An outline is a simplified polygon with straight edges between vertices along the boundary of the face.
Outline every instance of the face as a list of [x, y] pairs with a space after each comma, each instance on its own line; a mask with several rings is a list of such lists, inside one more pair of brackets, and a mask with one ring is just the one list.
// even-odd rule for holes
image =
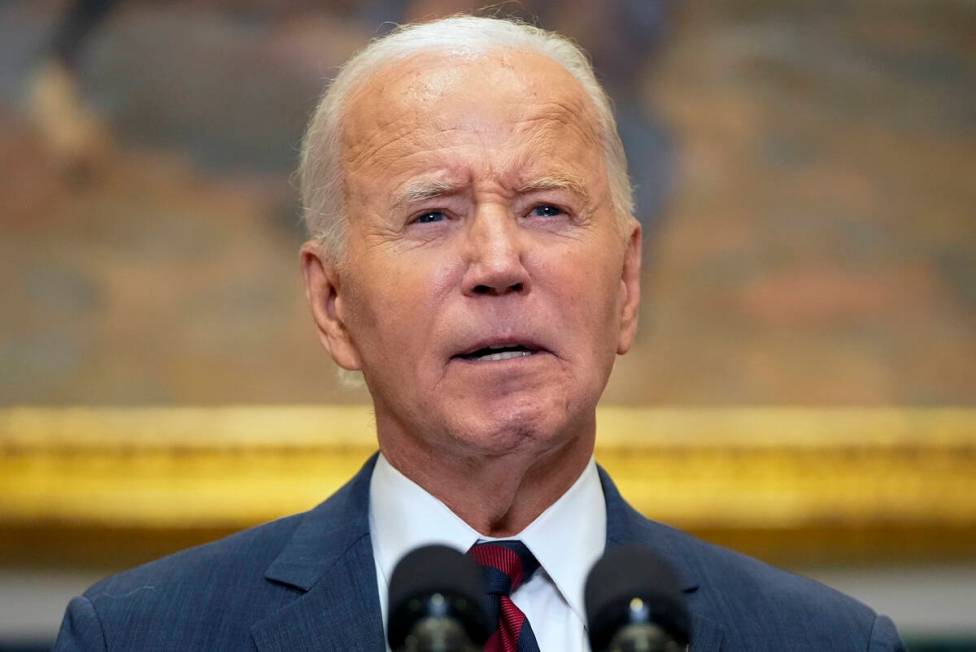
[[579, 85], [562, 67], [543, 56], [525, 52], [501, 52], [470, 60], [424, 55], [389, 65], [351, 95], [344, 114], [342, 146], [349, 224], [343, 261], [333, 264], [311, 243], [302, 248], [307, 290], [323, 343], [341, 367], [362, 370], [375, 404], [381, 446], [408, 446], [451, 454], [503, 454], [519, 448], [537, 452], [578, 441], [592, 445], [595, 407], [617, 355], [628, 350], [634, 334], [638, 301], [640, 231], [633, 219], [625, 229], [611, 208], [604, 156], [591, 106]]

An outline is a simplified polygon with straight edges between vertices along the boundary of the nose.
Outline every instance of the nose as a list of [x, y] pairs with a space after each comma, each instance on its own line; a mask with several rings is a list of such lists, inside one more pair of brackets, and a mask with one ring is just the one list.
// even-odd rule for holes
[[466, 296], [498, 296], [523, 293], [529, 291], [529, 275], [523, 263], [523, 249], [522, 236], [514, 219], [505, 210], [479, 210], [468, 229], [466, 246], [468, 263], [463, 280], [463, 291]]

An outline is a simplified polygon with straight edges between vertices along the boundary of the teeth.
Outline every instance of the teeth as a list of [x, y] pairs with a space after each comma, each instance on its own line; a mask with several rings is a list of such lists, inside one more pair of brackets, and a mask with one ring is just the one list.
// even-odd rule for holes
[[516, 358], [531, 355], [531, 352], [527, 351], [502, 351], [504, 352], [495, 353], [483, 356], [479, 358], [480, 360], [493, 361], [498, 361]]

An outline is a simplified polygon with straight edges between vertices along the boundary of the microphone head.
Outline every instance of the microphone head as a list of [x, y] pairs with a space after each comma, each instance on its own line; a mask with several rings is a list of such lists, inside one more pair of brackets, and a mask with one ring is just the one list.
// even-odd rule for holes
[[395, 567], [389, 585], [389, 612], [387, 636], [391, 649], [400, 649], [419, 621], [431, 617], [445, 617], [458, 622], [465, 631], [472, 644], [481, 647], [492, 633], [489, 623], [487, 600], [482, 570], [473, 559], [453, 548], [442, 545], [428, 545], [413, 550], [403, 557]]
[[591, 646], [594, 651], [605, 650], [617, 632], [631, 624], [647, 624], [659, 627], [680, 645], [687, 645], [689, 640], [689, 617], [679, 582], [668, 564], [650, 549], [641, 545], [627, 545], [609, 550], [591, 569], [585, 585], [584, 596]]

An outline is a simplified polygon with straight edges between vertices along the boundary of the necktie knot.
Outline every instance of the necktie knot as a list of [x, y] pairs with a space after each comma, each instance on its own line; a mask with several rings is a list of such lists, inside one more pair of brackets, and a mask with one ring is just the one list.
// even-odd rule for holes
[[508, 596], [526, 582], [539, 567], [539, 563], [523, 543], [515, 540], [508, 540], [481, 543], [475, 544], [468, 552], [484, 569], [489, 594]]

